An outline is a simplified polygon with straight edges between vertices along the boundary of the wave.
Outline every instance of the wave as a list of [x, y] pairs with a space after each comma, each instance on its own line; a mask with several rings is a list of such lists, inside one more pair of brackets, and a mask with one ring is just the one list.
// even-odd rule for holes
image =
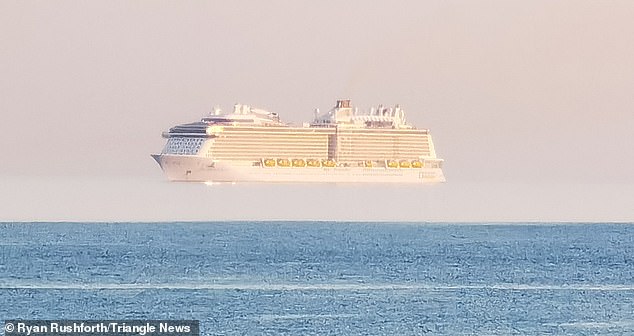
[[225, 284], [185, 283], [129, 283], [125, 284], [107, 283], [89, 283], [85, 284], [71, 283], [0, 283], [0, 289], [37, 289], [60, 290], [249, 290], [272, 291], [299, 291], [322, 290], [353, 291], [414, 290], [447, 291], [460, 290], [506, 290], [529, 291], [634, 291], [634, 285], [541, 285], [505, 284], [445, 285], [423, 284], [389, 284], [385, 283], [371, 284], [345, 283], [299, 284], [280, 283], [276, 284], [266, 283], [229, 283]]
[[356, 314], [264, 314], [254, 316], [249, 319], [255, 319], [264, 321], [281, 320], [304, 319], [329, 319], [352, 318], [361, 316]]
[[621, 328], [629, 328], [634, 327], [634, 321], [630, 320], [626, 321], [620, 320], [622, 321], [581, 321], [561, 323], [549, 323], [544, 325], [549, 326], [565, 328], [588, 329], [596, 329]]

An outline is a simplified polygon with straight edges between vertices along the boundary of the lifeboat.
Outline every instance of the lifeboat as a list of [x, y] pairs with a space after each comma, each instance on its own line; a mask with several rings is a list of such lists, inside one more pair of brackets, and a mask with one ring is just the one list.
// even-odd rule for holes
[[322, 166], [327, 167], [335, 167], [336, 165], [335, 161], [330, 159], [326, 160], [323, 160], [322, 162]]
[[399, 166], [402, 168], [409, 168], [411, 167], [411, 163], [409, 161], [405, 160], [401, 160], [399, 163]]
[[394, 160], [388, 160], [387, 163], [387, 167], [392, 168], [398, 168], [398, 162]]
[[365, 168], [366, 167], [369, 167], [370, 168], [374, 166], [372, 161], [368, 160], [367, 159], [364, 163]]
[[277, 165], [283, 167], [289, 167], [291, 164], [289, 160], [287, 159], [278, 159], [277, 161]]
[[319, 167], [320, 165], [320, 161], [315, 159], [310, 159], [306, 161], [307, 165], [307, 166], [312, 167]]
[[265, 159], [263, 160], [264, 166], [269, 167], [274, 167], [276, 165], [276, 161], [273, 159]]
[[411, 167], [414, 168], [422, 168], [423, 166], [422, 162], [419, 160], [415, 160], [411, 162]]
[[292, 162], [292, 166], [295, 167], [305, 167], [306, 163], [303, 159], [293, 159]]

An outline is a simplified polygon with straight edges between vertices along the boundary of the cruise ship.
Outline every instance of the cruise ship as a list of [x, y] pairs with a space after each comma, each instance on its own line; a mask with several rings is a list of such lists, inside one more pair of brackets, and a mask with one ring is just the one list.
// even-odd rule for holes
[[170, 181], [214, 182], [351, 183], [408, 183], [419, 184], [445, 182], [442, 168], [443, 160], [437, 157], [429, 130], [416, 128], [406, 122], [404, 110], [399, 106], [389, 107], [379, 106], [364, 112], [352, 107], [350, 100], [338, 100], [335, 106], [327, 112], [320, 113], [317, 108], [312, 122], [297, 126], [282, 122], [278, 114], [237, 103], [231, 113], [224, 114], [218, 108], [197, 122], [178, 125], [162, 133], [167, 142], [161, 153], [152, 155]]

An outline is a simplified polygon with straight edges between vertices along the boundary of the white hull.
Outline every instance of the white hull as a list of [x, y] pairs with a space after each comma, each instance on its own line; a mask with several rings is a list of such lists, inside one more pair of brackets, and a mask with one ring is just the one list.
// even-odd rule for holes
[[158, 154], [153, 156], [169, 179], [173, 181], [206, 182], [261, 182], [270, 183], [274, 182], [313, 183], [412, 183], [421, 184], [446, 182], [441, 168], [390, 168], [378, 167], [372, 168], [356, 167], [273, 167], [255, 166], [250, 162], [233, 161], [229, 162], [218, 161], [195, 155], [180, 155]]

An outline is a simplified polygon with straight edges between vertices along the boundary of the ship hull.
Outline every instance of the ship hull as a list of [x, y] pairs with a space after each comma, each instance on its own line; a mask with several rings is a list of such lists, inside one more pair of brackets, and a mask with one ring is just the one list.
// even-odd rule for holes
[[372, 168], [362, 167], [266, 167], [243, 161], [215, 161], [209, 158], [193, 155], [181, 155], [157, 154], [152, 156], [160, 166], [169, 180], [174, 181], [225, 183], [242, 182], [287, 183], [404, 183], [425, 184], [446, 182], [441, 168], [394, 168], [376, 167]]

